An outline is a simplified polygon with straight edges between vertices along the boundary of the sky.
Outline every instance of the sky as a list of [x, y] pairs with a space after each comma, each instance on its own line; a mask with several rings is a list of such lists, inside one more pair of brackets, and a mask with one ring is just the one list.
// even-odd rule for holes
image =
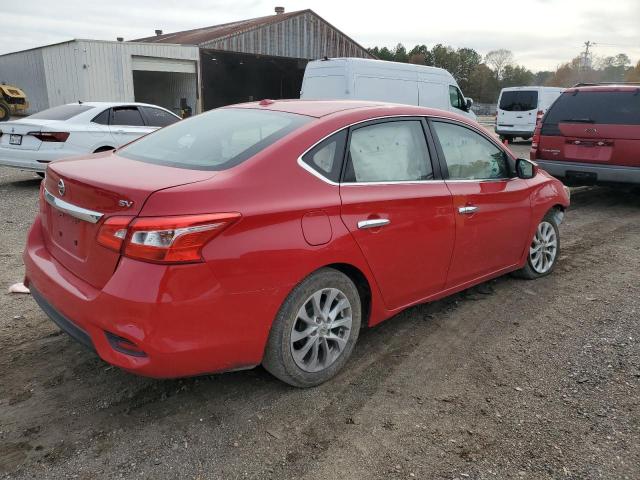
[[161, 29], [166, 33], [273, 14], [275, 5], [284, 6], [287, 12], [310, 8], [365, 47], [382, 46], [392, 47], [401, 42], [409, 49], [418, 44], [426, 44], [429, 48], [438, 43], [459, 47], [472, 47], [482, 55], [494, 49], [505, 48], [513, 51], [516, 62], [534, 71], [551, 70], [578, 55], [584, 48], [584, 41], [596, 42], [592, 52], [599, 57], [625, 52], [635, 64], [640, 58], [640, 0], [483, 0], [459, 0], [452, 2], [437, 0], [396, 0], [387, 2], [346, 0], [270, 0], [134, 0], [56, 0], [0, 0], [0, 54], [26, 49], [77, 38], [116, 40], [120, 35], [127, 40], [153, 35], [155, 29]]

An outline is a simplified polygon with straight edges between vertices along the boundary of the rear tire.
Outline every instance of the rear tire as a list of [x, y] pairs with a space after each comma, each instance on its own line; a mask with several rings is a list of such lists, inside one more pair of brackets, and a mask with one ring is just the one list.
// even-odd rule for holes
[[361, 303], [357, 288], [347, 276], [333, 268], [324, 268], [312, 274], [296, 286], [288, 296], [281, 307], [273, 323], [267, 344], [263, 361], [264, 368], [277, 378], [292, 386], [306, 388], [318, 385], [335, 376], [348, 360], [358, 338], [361, 322]]
[[0, 122], [7, 121], [10, 119], [10, 115], [11, 113], [9, 107], [4, 103], [0, 103]]
[[537, 227], [529, 249], [529, 254], [524, 268], [515, 272], [514, 275], [518, 277], [530, 280], [539, 278], [550, 274], [554, 269], [560, 253], [560, 238], [558, 226], [554, 210], [550, 210], [540, 222]]

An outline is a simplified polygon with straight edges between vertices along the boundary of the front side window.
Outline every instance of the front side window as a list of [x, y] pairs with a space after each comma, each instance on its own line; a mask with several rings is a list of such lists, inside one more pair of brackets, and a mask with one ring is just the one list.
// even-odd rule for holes
[[143, 111], [147, 121], [147, 125], [154, 127], [164, 127], [175, 123], [180, 120], [180, 119], [168, 112], [157, 108], [149, 107], [140, 107]]
[[113, 109], [113, 114], [111, 124], [113, 126], [143, 126], [145, 125], [141, 115], [137, 107], [118, 107]]
[[451, 123], [434, 121], [433, 125], [436, 136], [443, 152], [449, 179], [480, 180], [509, 178], [510, 174], [508, 159], [504, 152], [490, 141], [479, 134], [468, 128]]
[[198, 170], [224, 170], [240, 163], [254, 155], [313, 119], [307, 116], [274, 111], [239, 108], [223, 108], [214, 110], [183, 120], [144, 137], [119, 150], [119, 155], [128, 158], [145, 162]]
[[413, 181], [428, 180], [433, 178], [433, 172], [425, 137], [421, 122], [416, 119], [406, 121], [396, 121], [374, 124], [356, 129], [352, 132], [348, 152], [348, 162], [345, 177], [345, 182], [372, 182]]
[[459, 89], [455, 86], [449, 86], [449, 94], [451, 106], [462, 110], [466, 110], [466, 102], [462, 94]]

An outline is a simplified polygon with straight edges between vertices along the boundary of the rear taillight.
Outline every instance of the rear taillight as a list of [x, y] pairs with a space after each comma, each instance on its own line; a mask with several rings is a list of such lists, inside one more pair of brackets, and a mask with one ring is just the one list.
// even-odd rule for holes
[[133, 217], [119, 216], [108, 218], [102, 225], [99, 231], [97, 239], [98, 243], [114, 251], [120, 251], [127, 234], [127, 228]]
[[536, 125], [540, 125], [541, 122], [544, 115], [544, 111], [542, 110], [538, 110], [536, 116]]
[[537, 156], [537, 151], [540, 139], [541, 126], [539, 122], [535, 128], [534, 133], [532, 139], [530, 154], [530, 158], [531, 160], [535, 160]]
[[220, 213], [196, 215], [160, 217], [139, 217], [131, 222], [131, 217], [112, 217], [104, 222], [98, 234], [98, 242], [102, 245], [115, 251], [122, 252], [124, 256], [137, 259], [161, 263], [188, 263], [202, 261], [201, 251], [203, 246], [240, 218], [240, 213]]
[[68, 132], [30, 132], [26, 135], [32, 136], [43, 142], [59, 142], [61, 143], [66, 142], [71, 133]]

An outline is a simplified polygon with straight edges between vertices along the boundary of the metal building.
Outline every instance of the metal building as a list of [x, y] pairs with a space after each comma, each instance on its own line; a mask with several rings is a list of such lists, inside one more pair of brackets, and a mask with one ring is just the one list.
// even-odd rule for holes
[[79, 101], [137, 101], [158, 104], [174, 111], [179, 109], [181, 98], [186, 98], [187, 103], [195, 109], [197, 103], [199, 50], [195, 46], [90, 40], [73, 40], [61, 43], [0, 56], [0, 82], [17, 86], [26, 92], [30, 106], [28, 113], [33, 113], [54, 106]]
[[156, 36], [130, 41], [74, 40], [0, 56], [0, 82], [16, 85], [27, 93], [31, 113], [62, 104], [79, 101], [136, 101], [157, 104], [177, 112], [183, 102], [197, 112], [224, 105], [266, 98], [298, 98], [305, 66], [309, 60], [327, 57], [356, 57], [373, 58], [367, 50], [309, 9], [286, 13], [282, 7], [276, 7], [274, 15], [168, 34], [156, 30]]
[[274, 15], [163, 35], [158, 29], [155, 36], [136, 40], [157, 45], [166, 43], [196, 45], [200, 48], [201, 84], [202, 107], [206, 110], [223, 105], [266, 98], [298, 98], [305, 66], [309, 60], [327, 57], [351, 57], [374, 58], [365, 48], [333, 26], [310, 9], [285, 13], [283, 7], [276, 7]]

